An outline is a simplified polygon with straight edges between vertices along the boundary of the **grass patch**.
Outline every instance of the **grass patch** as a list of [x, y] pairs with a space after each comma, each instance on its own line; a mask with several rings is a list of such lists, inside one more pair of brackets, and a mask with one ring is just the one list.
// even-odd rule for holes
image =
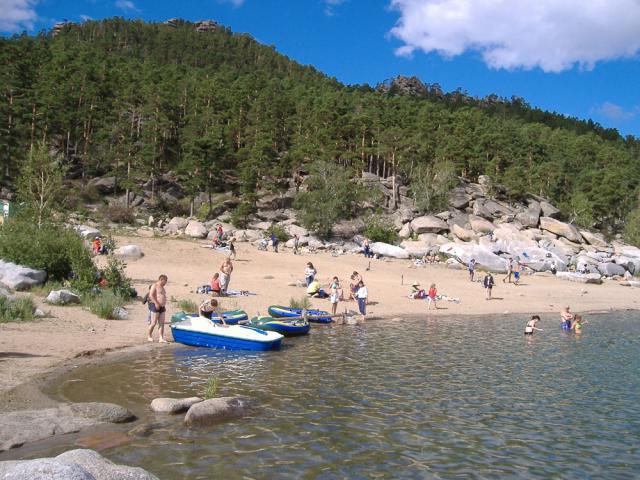
[[198, 312], [199, 305], [195, 302], [189, 299], [176, 299], [172, 297], [171, 301], [176, 304], [179, 309], [187, 313], [193, 313]]
[[51, 291], [56, 290], [68, 289], [68, 287], [65, 287], [62, 282], [53, 280], [45, 283], [45, 284], [34, 286], [29, 290], [31, 294], [36, 296], [46, 298]]
[[103, 319], [110, 319], [108, 320], [118, 319], [114, 313], [115, 310], [126, 305], [126, 300], [120, 296], [114, 294], [108, 291], [106, 291], [99, 295], [86, 295], [83, 299], [84, 305], [94, 314]]
[[217, 392], [218, 388], [218, 378], [213, 376], [208, 379], [203, 395], [203, 399], [208, 400], [214, 398]]
[[290, 298], [289, 306], [292, 308], [303, 309], [310, 309], [312, 305], [311, 304], [310, 299], [307, 297], [301, 297], [297, 299], [294, 298]]
[[10, 300], [5, 297], [0, 297], [0, 323], [29, 321], [35, 319], [34, 313], [35, 307], [31, 297], [22, 297], [14, 300]]

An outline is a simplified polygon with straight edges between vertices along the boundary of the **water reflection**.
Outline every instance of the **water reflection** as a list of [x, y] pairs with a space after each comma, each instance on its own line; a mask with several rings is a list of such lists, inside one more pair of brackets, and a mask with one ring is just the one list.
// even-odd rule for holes
[[513, 477], [524, 478], [632, 478], [640, 474], [636, 457], [640, 422], [637, 404], [640, 399], [638, 347], [640, 331], [637, 314], [594, 317], [580, 337], [562, 332], [552, 319], [543, 319], [545, 330], [526, 340], [522, 334], [526, 318], [421, 319], [403, 322], [370, 323], [363, 327], [315, 327], [310, 336], [288, 341], [291, 347], [279, 352], [232, 352], [179, 347], [156, 352], [125, 363], [87, 369], [73, 374], [74, 382], [65, 382], [61, 390], [68, 399], [114, 401], [146, 415], [148, 402], [156, 396], [188, 396], [201, 394], [210, 376], [219, 378], [219, 395], [249, 395], [259, 406], [247, 417], [206, 430], [187, 430], [176, 422], [128, 445], [105, 452], [115, 461], [147, 467], [163, 478], [349, 478]]

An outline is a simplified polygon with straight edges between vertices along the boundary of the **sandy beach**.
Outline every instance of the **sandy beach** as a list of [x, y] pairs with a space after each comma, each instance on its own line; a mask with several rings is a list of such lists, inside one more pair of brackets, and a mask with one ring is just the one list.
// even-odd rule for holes
[[[544, 320], [554, 321], [562, 305], [570, 305], [575, 312], [638, 309], [638, 296], [628, 287], [624, 287], [613, 281], [607, 281], [602, 285], [585, 285], [572, 283], [544, 275], [524, 275], [520, 286], [502, 283], [502, 276], [497, 275], [492, 301], [487, 301], [481, 283], [470, 283], [466, 270], [451, 270], [442, 265], [431, 265], [421, 268], [409, 268], [410, 262], [403, 260], [382, 261], [349, 254], [335, 257], [328, 253], [294, 255], [288, 249], [279, 253], [259, 251], [252, 245], [244, 243], [236, 246], [238, 252], [230, 285], [230, 289], [251, 291], [257, 295], [221, 299], [224, 310], [242, 308], [250, 315], [267, 314], [267, 307], [272, 304], [288, 305], [291, 298], [299, 298], [305, 295], [305, 288], [291, 285], [304, 278], [305, 263], [309, 261], [317, 268], [319, 281], [326, 287], [335, 274], [347, 290], [351, 273], [355, 270], [362, 274], [369, 290], [369, 321], [408, 317], [440, 317], [474, 315], [520, 315], [524, 326], [527, 313], [540, 313]], [[42, 298], [36, 298], [42, 309], [51, 313], [50, 318], [27, 323], [0, 323], [0, 393], [38, 377], [45, 377], [61, 364], [83, 357], [99, 357], [102, 353], [134, 346], [145, 348], [172, 348], [166, 345], [148, 344], [146, 336], [147, 307], [136, 300], [128, 306], [129, 318], [125, 320], [102, 320], [80, 307], [53, 307], [42, 304]], [[197, 287], [208, 283], [213, 273], [219, 270], [225, 254], [203, 247], [204, 243], [190, 240], [159, 238], [117, 237], [118, 245], [135, 244], [140, 246], [145, 255], [141, 260], [128, 262], [127, 271], [139, 293], [143, 293], [159, 274], [163, 273], [169, 276], [167, 290], [170, 300], [190, 299], [198, 303], [207, 296], [195, 293]], [[459, 299], [461, 303], [439, 302], [439, 309], [427, 311], [427, 301], [408, 299], [408, 294], [415, 280], [428, 290], [430, 283], [437, 283], [438, 293]], [[313, 307], [327, 310], [331, 307], [328, 300], [312, 299]], [[338, 311], [357, 310], [357, 304], [353, 302], [340, 302]], [[180, 309], [170, 301], [168, 308], [169, 317]], [[26, 408], [29, 404], [23, 404], [15, 408]]]

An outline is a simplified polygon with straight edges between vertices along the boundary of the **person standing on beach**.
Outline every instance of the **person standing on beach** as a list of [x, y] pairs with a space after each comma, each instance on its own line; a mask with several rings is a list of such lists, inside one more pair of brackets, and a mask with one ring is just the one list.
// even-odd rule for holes
[[518, 286], [519, 284], [520, 277], [521, 271], [521, 264], [519, 258], [516, 258], [516, 259], [513, 265], [514, 285]]
[[295, 255], [299, 254], [299, 236], [296, 234], [294, 234], [294, 241], [293, 254]]
[[362, 276], [356, 271], [354, 271], [351, 276], [352, 283], [350, 285], [350, 293], [349, 300], [354, 299], [356, 299], [356, 293], [359, 287], [359, 285], [363, 280]]
[[469, 277], [471, 282], [475, 281], [474, 280], [474, 278], [475, 268], [476, 262], [474, 258], [472, 258], [469, 263], [468, 266]]
[[274, 252], [277, 253], [278, 253], [278, 249], [279, 241], [278, 237], [276, 236], [274, 232], [272, 232], [270, 238], [273, 248]]
[[368, 296], [368, 292], [367, 288], [362, 280], [358, 283], [358, 288], [355, 295], [358, 302], [359, 311], [362, 317], [363, 323], [366, 319], [366, 308]]
[[435, 309], [438, 309], [436, 302], [437, 294], [436, 284], [432, 283], [428, 292], [427, 301], [428, 299], [428, 310], [432, 309], [431, 308], [432, 303], [433, 304]]
[[370, 246], [370, 243], [368, 239], [366, 237], [363, 242], [363, 250], [365, 258], [370, 258], [374, 255], [371, 254]]
[[511, 279], [513, 271], [513, 259], [509, 258], [507, 267], [507, 271], [506, 275], [502, 280], [504, 284], [506, 280], [509, 283], [511, 283]]
[[220, 278], [221, 294], [225, 296], [230, 282], [231, 273], [233, 272], [233, 265], [231, 261], [230, 257], [226, 257], [220, 268]]
[[483, 282], [486, 293], [486, 300], [491, 300], [492, 292], [492, 288], [493, 288], [495, 284], [494, 279], [490, 271], [485, 276]]
[[305, 276], [306, 286], [308, 287], [313, 281], [317, 272], [312, 263], [308, 261], [305, 270]]
[[330, 299], [332, 311], [332, 315], [335, 315], [337, 311], [337, 308], [340, 297], [340, 292], [339, 294], [340, 286], [338, 276], [334, 276], [332, 283], [330, 287]]
[[158, 343], [168, 343], [164, 338], [164, 324], [166, 312], [166, 308], [167, 296], [165, 288], [169, 277], [163, 274], [159, 276], [158, 281], [153, 284], [149, 292], [148, 308], [151, 313], [151, 322], [148, 331], [148, 341], [153, 343], [153, 331], [156, 325], [158, 325], [159, 338]]

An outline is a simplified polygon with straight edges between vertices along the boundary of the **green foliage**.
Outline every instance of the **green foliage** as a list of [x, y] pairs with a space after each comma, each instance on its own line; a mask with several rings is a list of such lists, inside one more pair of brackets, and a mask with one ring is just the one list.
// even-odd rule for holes
[[114, 314], [117, 309], [123, 307], [127, 303], [126, 299], [109, 291], [105, 291], [98, 295], [88, 294], [83, 297], [83, 304], [88, 307], [91, 312], [100, 318], [105, 319], [112, 320], [117, 318]]
[[414, 176], [412, 178], [411, 191], [417, 208], [424, 213], [433, 212], [441, 209], [447, 206], [447, 193], [456, 185], [457, 179], [455, 173], [455, 168], [452, 162], [442, 161], [443, 162], [421, 164], [416, 168]]
[[310, 309], [312, 305], [309, 298], [305, 296], [301, 297], [297, 299], [293, 298], [290, 299], [289, 305], [291, 308], [302, 309]]
[[213, 376], [208, 379], [205, 389], [203, 393], [203, 399], [208, 400], [214, 398], [217, 393], [218, 389], [218, 377]]
[[176, 303], [178, 308], [183, 311], [187, 313], [193, 313], [198, 312], [199, 307], [197, 303], [189, 299], [182, 299], [178, 300], [175, 300], [175, 304]]
[[640, 248], [640, 208], [637, 208], [632, 211], [629, 214], [626, 218], [624, 228], [624, 237], [625, 241]]
[[37, 269], [41, 269], [46, 271], [50, 280], [61, 281], [71, 278], [73, 285], [81, 291], [88, 291], [96, 284], [96, 270], [88, 250], [79, 236], [68, 229], [51, 225], [45, 225], [40, 229], [34, 224], [25, 220], [21, 220], [7, 224], [0, 229], [0, 257], [18, 264]]
[[122, 224], [135, 224], [135, 217], [134, 212], [132, 208], [128, 208], [124, 205], [113, 204], [115, 205], [107, 205], [103, 206], [99, 211], [100, 216], [102, 217], [105, 222], [115, 223]]
[[251, 217], [256, 211], [256, 207], [250, 201], [242, 200], [240, 204], [236, 207], [232, 213], [231, 218], [231, 223], [235, 226], [239, 228], [246, 228], [249, 222]]
[[366, 197], [366, 190], [352, 179], [352, 172], [348, 169], [338, 166], [333, 163], [325, 161], [316, 161], [311, 166], [310, 175], [306, 181], [307, 191], [300, 191], [295, 199], [294, 206], [299, 211], [299, 218], [303, 225], [312, 231], [324, 236], [328, 236], [333, 225], [341, 220], [350, 218], [356, 213], [359, 205]]
[[270, 227], [267, 231], [267, 233], [270, 237], [273, 234], [275, 234], [276, 238], [281, 242], [279, 243], [283, 243], [289, 240], [289, 236], [282, 226], [274, 223]]
[[23, 297], [12, 300], [0, 296], [0, 323], [24, 321], [33, 320], [35, 307], [31, 297]]
[[115, 295], [124, 298], [131, 298], [132, 287], [131, 280], [125, 275], [125, 263], [115, 257], [111, 256], [108, 259], [106, 268], [103, 271], [103, 275], [107, 282], [107, 288]]
[[393, 226], [379, 217], [371, 215], [367, 218], [365, 224], [365, 228], [363, 232], [364, 236], [374, 242], [382, 242], [392, 244], [398, 240], [398, 236]]

